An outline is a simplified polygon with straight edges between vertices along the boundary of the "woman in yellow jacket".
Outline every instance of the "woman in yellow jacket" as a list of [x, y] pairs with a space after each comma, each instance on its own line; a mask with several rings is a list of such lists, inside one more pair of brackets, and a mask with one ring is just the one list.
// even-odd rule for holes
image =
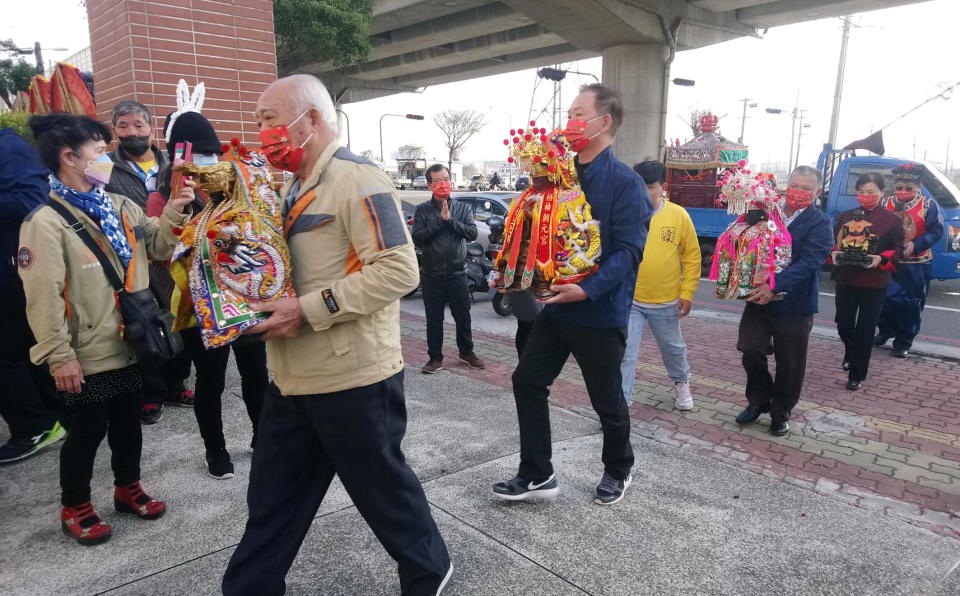
[[675, 389], [675, 407], [680, 410], [691, 410], [694, 404], [689, 385], [690, 369], [687, 357], [687, 348], [680, 329], [680, 319], [689, 313], [700, 277], [701, 255], [696, 230], [689, 215], [684, 208], [671, 203], [661, 196], [666, 173], [665, 165], [656, 161], [646, 161], [633, 167], [647, 186], [654, 211], [651, 219], [642, 261], [639, 270], [629, 320], [628, 334], [624, 360], [621, 367], [623, 392], [627, 405], [631, 404], [637, 362], [644, 322], [648, 323], [658, 344], [665, 367]]
[[[165, 512], [166, 504], [147, 495], [140, 486], [141, 430], [140, 426], [141, 378], [132, 347], [121, 336], [122, 325], [115, 293], [100, 263], [71, 226], [49, 205], [42, 205], [27, 216], [21, 228], [17, 264], [26, 294], [28, 320], [37, 342], [31, 349], [32, 362], [49, 367], [70, 420], [70, 429], [60, 453], [61, 519], [63, 532], [84, 545], [108, 540], [112, 528], [97, 515], [90, 501], [90, 484], [97, 449], [104, 436], [108, 437], [115, 480], [115, 510], [155, 520]], [[65, 114], [35, 116], [29, 121], [42, 159], [51, 172], [49, 200], [65, 207], [97, 242], [131, 292], [148, 288], [148, 260], [169, 259], [176, 242], [172, 229], [186, 221], [183, 209], [194, 194], [171, 200], [161, 218], [147, 218], [141, 209], [126, 197], [105, 192], [102, 185], [109, 180], [112, 163], [104, 153], [111, 136], [105, 126], [90, 118]]]

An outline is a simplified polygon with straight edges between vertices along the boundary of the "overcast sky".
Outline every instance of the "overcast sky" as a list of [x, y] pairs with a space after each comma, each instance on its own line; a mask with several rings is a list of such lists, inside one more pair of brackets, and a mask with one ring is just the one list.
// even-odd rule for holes
[[[804, 130], [799, 161], [813, 164], [828, 135], [842, 25], [836, 18], [771, 29], [762, 39], [745, 38], [677, 54], [670, 76], [696, 80], [694, 88], [671, 85], [667, 123], [668, 137], [686, 140], [691, 132], [681, 120], [693, 109], [710, 109], [721, 117], [721, 133], [735, 141], [740, 131], [741, 98], [751, 97], [759, 106], [748, 111], [745, 136], [754, 163], [787, 162], [790, 140], [790, 115], [800, 91], [799, 107], [806, 109], [810, 127]], [[935, 0], [924, 3], [854, 15], [838, 134], [838, 146], [866, 136], [959, 79], [957, 25], [960, 20], [960, 1]], [[356, 153], [368, 148], [379, 154], [378, 120], [383, 113], [420, 113], [427, 117], [421, 122], [390, 118], [384, 120], [384, 144], [387, 155], [406, 142], [425, 144], [429, 156], [444, 156], [443, 138], [430, 118], [446, 108], [470, 108], [486, 113], [490, 124], [467, 145], [463, 157], [468, 161], [505, 158], [502, 141], [511, 124], [518, 127], [527, 120], [535, 78], [534, 69], [428, 88], [423, 94], [403, 94], [344, 106], [351, 123], [352, 148]], [[85, 12], [78, 0], [32, 0], [7, 5], [0, 35], [26, 47], [38, 40], [46, 47], [67, 47], [65, 52], [45, 52], [45, 59], [62, 59], [90, 44]], [[956, 138], [949, 161], [960, 164], [960, 87], [950, 101], [936, 100], [884, 130], [887, 155], [944, 162], [950, 138]], [[569, 64], [567, 68], [601, 75], [600, 58]], [[568, 104], [579, 84], [593, 80], [571, 75], [563, 88], [564, 102]], [[533, 103], [537, 113], [549, 100], [548, 86], [542, 85]], [[765, 114], [766, 106], [785, 110], [781, 115]], [[549, 117], [539, 122], [549, 126]]]

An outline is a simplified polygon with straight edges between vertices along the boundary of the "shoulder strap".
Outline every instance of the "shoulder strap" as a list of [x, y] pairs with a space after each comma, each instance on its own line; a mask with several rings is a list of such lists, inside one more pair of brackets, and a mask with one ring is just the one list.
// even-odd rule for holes
[[84, 226], [67, 208], [58, 202], [51, 199], [48, 203], [67, 223], [77, 234], [87, 247], [99, 260], [106, 276], [116, 292], [121, 291], [124, 287], [123, 283], [109, 259]]

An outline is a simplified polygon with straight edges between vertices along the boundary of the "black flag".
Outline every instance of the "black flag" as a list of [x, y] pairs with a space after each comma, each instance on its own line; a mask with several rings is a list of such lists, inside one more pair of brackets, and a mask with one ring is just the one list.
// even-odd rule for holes
[[882, 129], [865, 138], [851, 143], [842, 149], [844, 150], [865, 149], [879, 155], [884, 155], [885, 150], [882, 135]]

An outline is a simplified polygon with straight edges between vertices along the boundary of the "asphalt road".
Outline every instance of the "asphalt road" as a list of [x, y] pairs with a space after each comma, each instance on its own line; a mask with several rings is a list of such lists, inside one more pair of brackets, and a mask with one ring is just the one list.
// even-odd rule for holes
[[[945, 281], [933, 280], [924, 315], [922, 329], [918, 339], [949, 346], [960, 347], [960, 279]], [[717, 299], [712, 296], [713, 285], [709, 280], [703, 279], [696, 294], [695, 308], [726, 312], [739, 313], [743, 307], [741, 302]], [[814, 320], [817, 325], [834, 326], [834, 285], [828, 273], [822, 275], [819, 313]], [[400, 197], [405, 204], [404, 211], [412, 214], [413, 207], [431, 197], [429, 191], [399, 191]]]
[[[938, 281], [934, 279], [923, 317], [923, 323], [919, 339], [934, 343], [953, 346], [960, 346], [960, 280]], [[695, 301], [695, 308], [740, 313], [744, 305], [738, 301], [722, 300], [713, 297], [713, 283], [703, 278], [698, 288]], [[819, 312], [815, 317], [815, 324], [833, 327], [835, 314], [834, 285], [828, 274], [824, 273], [821, 280], [821, 290], [819, 302]]]

